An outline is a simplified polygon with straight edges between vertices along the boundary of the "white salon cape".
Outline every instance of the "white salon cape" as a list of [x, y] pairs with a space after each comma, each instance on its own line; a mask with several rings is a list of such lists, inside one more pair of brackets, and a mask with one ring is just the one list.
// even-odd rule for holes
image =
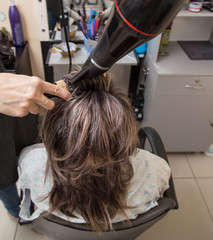
[[[130, 209], [126, 209], [125, 212], [129, 219], [135, 219], [139, 214], [147, 211], [157, 205], [157, 200], [162, 196], [164, 192], [169, 186], [168, 184], [171, 173], [170, 168], [165, 160], [145, 150], [137, 149], [134, 155], [130, 157], [130, 161], [133, 167], [134, 172], [134, 176], [131, 180], [127, 198], [127, 205], [135, 208]], [[26, 206], [27, 197], [23, 194], [23, 199], [21, 205], [20, 217], [26, 220], [32, 220], [38, 218], [40, 214], [49, 209], [49, 198], [43, 199], [50, 191], [53, 185], [52, 176], [48, 175], [45, 182], [45, 173], [47, 157], [46, 150], [43, 144], [36, 144], [26, 148], [21, 152], [19, 160], [19, 165], [21, 173], [17, 185], [25, 193], [27, 188], [29, 193], [29, 190], [31, 199], [37, 208], [31, 216]], [[56, 210], [53, 214], [63, 219], [76, 223], [85, 223], [85, 220], [78, 214], [74, 212], [74, 213], [77, 218], [68, 217]], [[112, 220], [112, 222], [118, 222], [126, 219], [124, 215], [118, 213]]]

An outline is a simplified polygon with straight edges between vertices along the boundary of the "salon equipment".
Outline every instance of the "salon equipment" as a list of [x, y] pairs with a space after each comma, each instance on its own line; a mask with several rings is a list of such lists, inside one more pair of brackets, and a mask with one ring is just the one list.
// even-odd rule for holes
[[[90, 227], [85, 224], [79, 224], [68, 222], [56, 216], [51, 214], [46, 217], [40, 217], [32, 221], [26, 221], [23, 219], [19, 220], [20, 225], [23, 225], [31, 223], [33, 229], [37, 230], [37, 231], [46, 235], [52, 239], [59, 240], [103, 240], [117, 240], [121, 239], [127, 240], [131, 240], [135, 239], [153, 225], [160, 220], [167, 214], [169, 210], [178, 208], [178, 204], [175, 192], [172, 176], [171, 175], [169, 183], [170, 188], [166, 190], [163, 197], [158, 200], [158, 206], [157, 206], [142, 214], [139, 214], [136, 219], [128, 221], [124, 221], [113, 224], [115, 231], [107, 231], [100, 234], [93, 232]], [[159, 156], [164, 159], [168, 162], [168, 160], [163, 143], [159, 135], [153, 128], [146, 127], [140, 129], [138, 133], [140, 142], [140, 146], [143, 150], [147, 141], [150, 145], [153, 153]], [[27, 189], [25, 189], [25, 200], [26, 198], [30, 201], [27, 201], [29, 209], [29, 211], [34, 211], [32, 202], [30, 200], [30, 191]]]
[[157, 36], [159, 34], [166, 28], [177, 14], [185, 2], [185, 0], [130, 0], [116, 0], [114, 5], [112, 8], [108, 21], [102, 36], [96, 47], [90, 55], [80, 71], [71, 81], [73, 83], [82, 79], [94, 77], [100, 75], [108, 70], [117, 61], [135, 48]]

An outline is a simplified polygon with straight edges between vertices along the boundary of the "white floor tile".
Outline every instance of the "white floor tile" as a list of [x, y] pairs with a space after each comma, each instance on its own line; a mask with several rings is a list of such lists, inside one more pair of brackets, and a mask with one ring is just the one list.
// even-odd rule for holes
[[213, 178], [209, 179], [211, 178], [203, 179], [204, 178], [200, 179], [202, 178], [198, 179], [197, 180], [199, 185], [204, 198], [210, 212], [213, 219]]
[[166, 155], [168, 156], [168, 158], [172, 171], [173, 178], [192, 178], [193, 176], [193, 174], [190, 167], [185, 154], [174, 154], [170, 153]]
[[171, 210], [165, 218], [164, 218], [155, 225], [142, 234], [137, 240], [152, 240], [156, 239], [163, 240], [209, 240], [213, 239], [213, 223], [205, 205], [202, 198], [197, 185], [194, 179], [175, 179], [174, 182], [179, 204], [179, 210]]
[[186, 154], [186, 155], [188, 159], [195, 177], [213, 177], [213, 157], [209, 157], [205, 155], [200, 153], [201, 154], [196, 153], [194, 154]]
[[17, 223], [9, 218], [5, 209], [1, 201], [0, 204], [0, 240], [13, 240], [14, 238], [15, 233], [17, 225]]
[[21, 226], [19, 225], [17, 229], [17, 231], [16, 236], [14, 240], [52, 240], [46, 236], [45, 236], [41, 234], [37, 233], [30, 228], [30, 226], [26, 225], [25, 226]]

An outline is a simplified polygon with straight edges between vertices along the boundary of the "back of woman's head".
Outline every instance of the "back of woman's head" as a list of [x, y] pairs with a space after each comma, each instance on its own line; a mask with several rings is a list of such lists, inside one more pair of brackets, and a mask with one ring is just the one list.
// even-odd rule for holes
[[73, 213], [75, 211], [82, 215], [86, 222], [96, 231], [103, 231], [112, 227], [110, 219], [114, 217], [117, 212], [123, 212], [126, 207], [127, 192], [133, 173], [132, 167], [129, 161], [129, 156], [133, 154], [138, 142], [135, 118], [129, 100], [125, 94], [115, 89], [110, 81], [104, 76], [69, 85], [69, 89], [73, 97], [72, 101], [65, 101], [61, 99], [55, 100], [55, 106], [52, 111], [48, 111], [44, 120], [42, 134], [43, 140], [47, 150], [48, 158], [47, 170], [51, 170], [54, 184], [50, 194], [50, 211], [59, 210], [68, 216], [75, 217]]

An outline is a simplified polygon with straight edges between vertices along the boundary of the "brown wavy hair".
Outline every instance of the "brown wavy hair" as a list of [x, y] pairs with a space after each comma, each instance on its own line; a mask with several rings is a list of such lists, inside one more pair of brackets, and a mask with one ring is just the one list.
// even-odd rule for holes
[[[131, 178], [133, 177], [133, 170], [129, 158], [134, 152], [138, 145], [138, 141], [135, 117], [128, 97], [120, 91], [115, 89], [110, 81], [107, 77], [102, 76], [85, 80], [75, 84], [69, 84], [69, 88], [71, 93], [74, 98], [70, 101], [65, 101], [61, 99], [56, 99], [54, 108], [46, 114], [43, 125], [42, 133], [42, 137], [48, 153], [47, 172], [50, 170], [53, 177], [53, 186], [51, 191], [48, 195], [50, 199], [50, 212], [58, 210], [70, 217], [77, 217], [72, 213], [75, 211], [79, 213], [91, 227], [94, 231], [99, 232], [105, 231], [109, 229], [113, 229], [111, 219], [119, 212], [125, 214], [127, 194]], [[65, 76], [66, 81], [69, 82], [69, 76]]]

